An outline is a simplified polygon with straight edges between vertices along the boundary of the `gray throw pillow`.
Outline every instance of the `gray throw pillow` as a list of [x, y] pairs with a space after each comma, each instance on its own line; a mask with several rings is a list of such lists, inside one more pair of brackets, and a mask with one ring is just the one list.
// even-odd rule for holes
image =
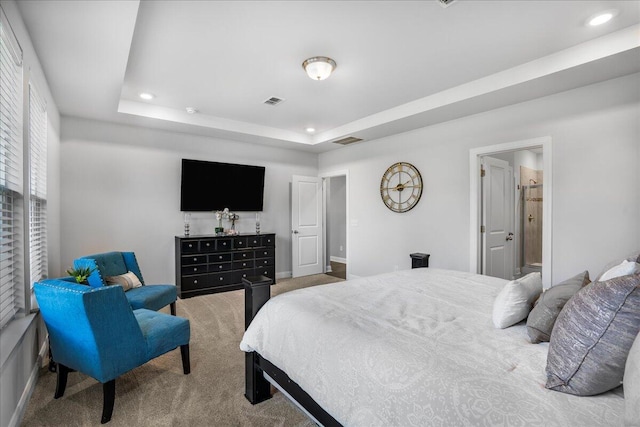
[[584, 286], [590, 283], [588, 270], [581, 273], [554, 286], [544, 291], [536, 303], [533, 309], [529, 315], [526, 324], [529, 337], [532, 343], [548, 342], [554, 325], [559, 314], [566, 303], [575, 294]]
[[620, 385], [623, 379], [625, 364], [630, 349], [640, 330], [640, 273], [632, 275], [622, 276], [606, 281], [592, 283], [583, 288], [568, 301], [558, 317], [551, 335], [546, 370], [547, 377], [546, 388], [576, 395], [593, 395], [605, 392]]
[[640, 333], [636, 338], [628, 356], [626, 363], [623, 383], [624, 387], [625, 405], [625, 427], [640, 427]]

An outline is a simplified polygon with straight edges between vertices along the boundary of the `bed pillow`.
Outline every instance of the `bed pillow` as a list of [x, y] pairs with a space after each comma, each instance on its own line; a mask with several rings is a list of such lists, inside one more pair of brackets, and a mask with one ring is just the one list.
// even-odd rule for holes
[[542, 286], [541, 275], [538, 271], [527, 275], [521, 278], [508, 282], [500, 292], [494, 301], [493, 310], [493, 322], [495, 327], [502, 329], [514, 325], [527, 317], [531, 309], [534, 302], [542, 292]]
[[618, 277], [633, 274], [640, 272], [640, 264], [634, 261], [630, 261], [625, 259], [619, 264], [613, 267], [606, 271], [599, 277], [599, 281], [604, 281], [612, 279]]
[[576, 395], [593, 395], [603, 393], [620, 385], [623, 379], [625, 364], [630, 349], [640, 329], [640, 273], [618, 277], [607, 281], [594, 282], [583, 288], [568, 301], [558, 317], [551, 335], [546, 370], [547, 377], [546, 388]]
[[640, 427], [640, 333], [636, 338], [627, 358], [623, 382], [624, 387], [625, 407], [625, 427]]
[[106, 285], [121, 285], [125, 292], [129, 290], [134, 288], [141, 287], [142, 284], [138, 277], [133, 272], [129, 271], [129, 272], [121, 275], [113, 276], [109, 276], [105, 277]]
[[569, 299], [583, 287], [590, 283], [588, 270], [581, 273], [554, 286], [544, 291], [534, 306], [527, 320], [527, 332], [532, 343], [548, 342], [554, 325], [560, 312]]

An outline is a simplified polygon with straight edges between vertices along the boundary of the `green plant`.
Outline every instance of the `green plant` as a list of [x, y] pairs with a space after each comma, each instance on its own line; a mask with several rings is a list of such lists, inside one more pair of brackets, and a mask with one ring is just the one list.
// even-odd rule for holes
[[93, 273], [94, 269], [87, 267], [81, 267], [77, 268], [73, 268], [66, 270], [67, 274], [74, 277], [78, 284], [88, 284], [87, 280], [89, 276]]

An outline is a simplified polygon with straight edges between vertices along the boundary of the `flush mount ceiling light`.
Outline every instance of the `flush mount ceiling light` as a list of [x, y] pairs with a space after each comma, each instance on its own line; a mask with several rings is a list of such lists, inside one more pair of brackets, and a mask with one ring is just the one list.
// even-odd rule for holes
[[144, 99], [145, 100], [150, 100], [155, 98], [155, 95], [150, 93], [144, 92], [139, 94], [140, 98]]
[[194, 107], [187, 107], [185, 108], [187, 113], [190, 114], [194, 114], [198, 112], [198, 110]]
[[309, 77], [314, 80], [323, 80], [329, 77], [338, 64], [332, 59], [327, 57], [319, 56], [306, 59], [302, 64], [302, 65], [306, 72]]
[[603, 24], [611, 20], [617, 14], [617, 10], [609, 10], [607, 11], [601, 12], [591, 17], [588, 21], [588, 25], [591, 26], [598, 26]]
[[313, 133], [315, 132], [315, 128], [311, 127], [308, 127], [304, 130], [307, 130], [305, 131], [309, 133]]

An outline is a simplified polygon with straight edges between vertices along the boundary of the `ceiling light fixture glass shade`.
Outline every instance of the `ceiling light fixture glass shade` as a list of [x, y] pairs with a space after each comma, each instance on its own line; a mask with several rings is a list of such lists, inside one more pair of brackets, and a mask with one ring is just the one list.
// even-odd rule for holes
[[327, 57], [320, 56], [318, 57], [313, 57], [305, 60], [302, 65], [306, 72], [309, 77], [314, 80], [323, 80], [329, 77], [333, 71], [337, 66], [335, 61]]

